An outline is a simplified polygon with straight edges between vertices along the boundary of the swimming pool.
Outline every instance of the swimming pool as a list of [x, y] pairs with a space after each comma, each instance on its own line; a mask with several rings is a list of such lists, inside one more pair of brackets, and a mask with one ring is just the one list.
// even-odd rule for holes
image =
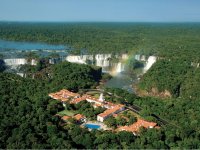
[[93, 124], [85, 124], [85, 128], [86, 127], [90, 129], [98, 129], [102, 126], [99, 125]]

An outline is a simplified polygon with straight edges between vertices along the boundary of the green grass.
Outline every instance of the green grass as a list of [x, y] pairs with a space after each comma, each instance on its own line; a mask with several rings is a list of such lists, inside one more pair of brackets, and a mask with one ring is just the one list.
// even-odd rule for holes
[[126, 117], [131, 118], [128, 116], [132, 116], [131, 115], [137, 118], [141, 118], [141, 116], [129, 110], [127, 110], [120, 113]]
[[65, 115], [70, 116], [74, 116], [75, 112], [74, 111], [64, 110], [60, 112], [57, 113], [60, 115], [64, 116]]

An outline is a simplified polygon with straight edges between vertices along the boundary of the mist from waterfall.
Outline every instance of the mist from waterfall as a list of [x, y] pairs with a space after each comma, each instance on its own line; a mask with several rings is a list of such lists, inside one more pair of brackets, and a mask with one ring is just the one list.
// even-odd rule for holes
[[[149, 70], [155, 62], [156, 62], [157, 58], [156, 56], [149, 56], [149, 57], [142, 55], [133, 55], [129, 57], [128, 54], [115, 55], [109, 54], [98, 54], [94, 55], [69, 55], [66, 57], [61, 57], [56, 59], [52, 58], [49, 59], [49, 63], [54, 64], [64, 61], [66, 61], [74, 63], [87, 64], [102, 67], [102, 72], [111, 74], [113, 77], [112, 79], [108, 81], [105, 85], [107, 87], [120, 88], [126, 90], [130, 92], [134, 92], [132, 86], [135, 82], [137, 82], [138, 77], [132, 76], [134, 75], [129, 74], [127, 70], [131, 69], [131, 66], [127, 63], [131, 60], [134, 59], [144, 63], [143, 73], [141, 75]], [[34, 60], [30, 61], [32, 62], [28, 62], [27, 59], [23, 58], [15, 58], [11, 59], [4, 59], [5, 64], [15, 69], [20, 65], [23, 65], [28, 63], [32, 65], [36, 65], [38, 61]], [[16, 72], [21, 76], [26, 76], [26, 74], [20, 72]]]
[[[106, 72], [111, 74], [114, 75], [115, 75], [124, 71], [125, 71], [125, 60], [129, 59], [127, 54], [118, 55], [106, 54], [97, 54], [95, 55], [70, 55], [66, 57], [66, 60], [69, 62], [84, 64], [91, 64], [97, 66], [102, 67], [102, 72]], [[113, 59], [116, 59], [114, 62]]]
[[116, 72], [119, 73], [123, 71], [124, 71], [124, 67], [122, 63], [120, 61], [117, 65]]

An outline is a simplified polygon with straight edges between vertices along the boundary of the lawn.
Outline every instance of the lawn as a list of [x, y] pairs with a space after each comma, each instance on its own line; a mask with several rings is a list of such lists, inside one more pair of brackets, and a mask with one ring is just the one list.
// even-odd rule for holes
[[70, 116], [74, 116], [75, 112], [74, 111], [64, 110], [60, 112], [58, 112], [59, 115], [64, 116], [65, 115]]
[[131, 115], [137, 118], [141, 118], [141, 116], [129, 110], [127, 110], [120, 113], [121, 114], [122, 114], [127, 117], [129, 118], [130, 115], [131, 117]]

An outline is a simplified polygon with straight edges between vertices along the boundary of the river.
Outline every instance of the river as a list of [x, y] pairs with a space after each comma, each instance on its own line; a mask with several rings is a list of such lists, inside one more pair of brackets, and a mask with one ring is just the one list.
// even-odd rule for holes
[[[35, 51], [40, 56], [48, 56], [50, 53], [55, 52], [59, 54], [61, 56], [65, 56], [68, 54], [69, 50], [73, 50], [72, 49], [64, 45], [55, 45], [37, 42], [20, 42], [12, 41], [0, 40], [0, 55], [1, 53], [3, 54], [5, 58], [12, 58], [23, 57], [23, 53], [29, 51]], [[119, 88], [126, 90], [129, 92], [134, 93], [132, 86], [137, 80], [138, 79], [134, 76], [129, 74], [124, 71], [122, 73], [121, 71], [118, 73], [110, 80], [105, 84], [106, 87]], [[99, 66], [107, 64], [103, 61], [108, 61], [106, 57], [105, 60], [101, 60], [104, 55], [99, 55], [97, 56], [101, 56], [99, 59], [102, 64]], [[103, 68], [106, 66], [102, 66]], [[117, 66], [119, 65], [114, 65]]]
[[120, 73], [118, 74], [109, 80], [105, 83], [105, 87], [116, 88], [124, 89], [125, 90], [131, 93], [134, 93], [133, 86], [133, 84], [137, 82], [137, 77], [135, 75], [131, 75], [126, 73]]
[[56, 45], [44, 43], [38, 42], [22, 42], [14, 41], [0, 40], [0, 53], [4, 55], [4, 57], [9, 58], [19, 57], [23, 56], [24, 51], [25, 52], [32, 51], [39, 53], [37, 54], [41, 56], [46, 56], [50, 53], [56, 52], [57, 53], [61, 55], [59, 56], [67, 55], [65, 54], [69, 53], [67, 52], [73, 48], [68, 47], [65, 45]]

